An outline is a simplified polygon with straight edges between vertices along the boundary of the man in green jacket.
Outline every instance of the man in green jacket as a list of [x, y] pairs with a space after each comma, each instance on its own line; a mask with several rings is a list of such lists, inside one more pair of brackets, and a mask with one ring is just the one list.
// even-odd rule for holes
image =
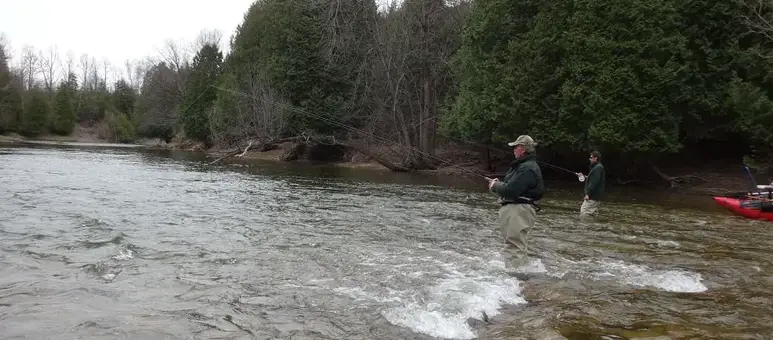
[[597, 151], [591, 151], [589, 159], [590, 163], [589, 170], [585, 184], [584, 193], [584, 200], [581, 206], [580, 211], [581, 216], [585, 216], [596, 215], [598, 212], [598, 208], [603, 197], [605, 189], [605, 170], [601, 162], [601, 154]]
[[524, 261], [528, 259], [528, 239], [529, 233], [534, 226], [539, 202], [545, 190], [541, 170], [536, 161], [536, 143], [529, 135], [521, 135], [513, 142], [507, 144], [512, 147], [516, 159], [511, 163], [510, 167], [503, 180], [493, 179], [489, 180], [489, 191], [500, 195], [500, 205], [498, 223], [505, 242], [505, 263], [508, 270], [525, 264]]

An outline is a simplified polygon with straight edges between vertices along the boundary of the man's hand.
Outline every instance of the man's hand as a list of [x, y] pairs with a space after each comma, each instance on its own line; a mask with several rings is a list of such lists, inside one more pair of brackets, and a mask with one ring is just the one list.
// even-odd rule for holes
[[491, 190], [492, 186], [493, 188], [494, 183], [498, 182], [499, 180], [496, 178], [489, 180], [488, 189]]
[[584, 200], [589, 200], [589, 195], [586, 194], [584, 198]]

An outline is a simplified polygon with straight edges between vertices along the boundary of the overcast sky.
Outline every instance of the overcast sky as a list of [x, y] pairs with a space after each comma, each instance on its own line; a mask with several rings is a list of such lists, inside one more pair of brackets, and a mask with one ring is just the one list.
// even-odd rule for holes
[[96, 57], [98, 61], [105, 57], [115, 65], [122, 65], [125, 59], [140, 59], [150, 55], [156, 55], [166, 39], [193, 41], [202, 29], [218, 29], [223, 32], [223, 40], [227, 41], [241, 22], [246, 11], [254, 0], [144, 0], [122, 1], [98, 0], [0, 0], [0, 32], [4, 33], [10, 42], [15, 57], [19, 55], [25, 43], [41, 50], [56, 45], [62, 57], [69, 50], [75, 53], [76, 59], [83, 53]]

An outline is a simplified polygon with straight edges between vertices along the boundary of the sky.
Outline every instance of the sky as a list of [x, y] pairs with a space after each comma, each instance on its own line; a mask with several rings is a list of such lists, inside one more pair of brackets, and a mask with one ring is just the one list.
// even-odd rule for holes
[[11, 46], [15, 64], [25, 43], [43, 51], [50, 46], [56, 46], [62, 59], [69, 50], [74, 53], [76, 60], [85, 52], [99, 61], [106, 57], [113, 65], [123, 65], [126, 59], [143, 59], [148, 56], [157, 56], [166, 39], [193, 42], [202, 29], [219, 29], [222, 33], [225, 44], [243, 19], [247, 10], [254, 0], [135, 0], [131, 1], [87, 0], [0, 0], [0, 33], [4, 33]]

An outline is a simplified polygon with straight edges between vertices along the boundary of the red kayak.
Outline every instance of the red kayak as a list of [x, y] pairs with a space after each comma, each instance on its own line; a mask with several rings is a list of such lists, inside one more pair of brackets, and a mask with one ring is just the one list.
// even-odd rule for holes
[[713, 198], [716, 203], [728, 209], [737, 215], [743, 216], [751, 219], [773, 221], [773, 201], [765, 199], [749, 198], [738, 198], [715, 196]]

